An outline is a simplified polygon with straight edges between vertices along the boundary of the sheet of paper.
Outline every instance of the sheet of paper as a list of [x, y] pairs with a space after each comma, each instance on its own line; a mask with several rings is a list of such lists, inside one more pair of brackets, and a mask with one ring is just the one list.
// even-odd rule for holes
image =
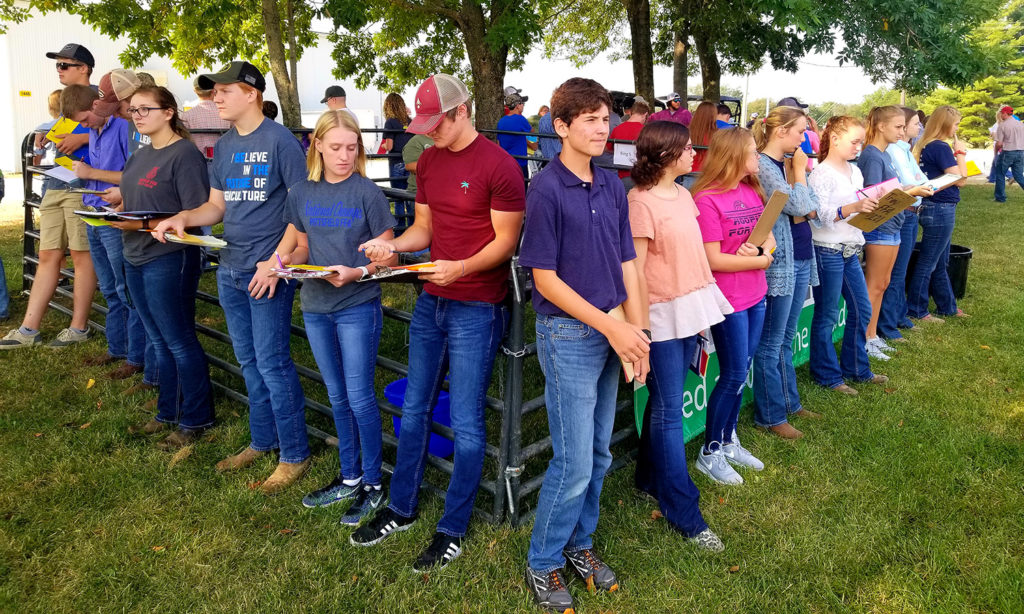
[[924, 185], [937, 192], [949, 186], [963, 178], [962, 176], [957, 174], [948, 173], [927, 181]]
[[368, 274], [357, 280], [357, 282], [380, 281], [395, 277], [406, 275], [417, 274], [433, 270], [437, 266], [432, 262], [427, 262], [409, 265], [388, 267], [380, 265], [374, 266], [367, 266]]
[[888, 193], [901, 187], [901, 185], [897, 177], [892, 179], [858, 190], [858, 194], [862, 197], [869, 197], [877, 199], [880, 199]]
[[66, 183], [71, 183], [79, 180], [79, 178], [70, 170], [61, 166], [55, 166], [42, 172], [46, 175]]
[[911, 205], [916, 204], [916, 198], [897, 188], [885, 194], [878, 202], [877, 208], [869, 213], [859, 213], [849, 218], [848, 223], [853, 226], [865, 232], [873, 230]]
[[633, 166], [635, 164], [636, 156], [636, 144], [615, 143], [613, 146], [613, 165]]
[[751, 244], [759, 246], [766, 241], [776, 221], [781, 213], [783, 208], [788, 201], [789, 196], [781, 191], [775, 191], [768, 200], [762, 213], [747, 240]]

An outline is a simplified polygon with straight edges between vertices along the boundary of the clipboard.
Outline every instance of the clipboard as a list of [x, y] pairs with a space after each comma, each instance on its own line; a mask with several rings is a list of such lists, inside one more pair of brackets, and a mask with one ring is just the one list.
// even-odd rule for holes
[[960, 174], [948, 173], [929, 180], [923, 184], [934, 192], [937, 192], [946, 188], [963, 178]]
[[783, 208], [789, 200], [789, 196], [783, 192], [777, 190], [773, 192], [765, 205], [764, 209], [755, 226], [748, 237], [747, 242], [759, 246], [766, 241]]
[[359, 267], [364, 269], [364, 273], [356, 282], [381, 281], [394, 277], [411, 274], [417, 274], [431, 271], [436, 268], [436, 264], [432, 262], [425, 262], [416, 264], [401, 266], [393, 266], [375, 265], [372, 267]]
[[890, 178], [892, 179], [857, 190], [857, 195], [863, 198], [874, 198], [878, 201], [894, 189], [902, 188], [898, 178]]
[[321, 279], [333, 276], [337, 274], [335, 270], [330, 270], [323, 266], [303, 264], [301, 265], [287, 265], [283, 268], [276, 267], [272, 267], [271, 272], [277, 277], [288, 279]]
[[901, 189], [894, 189], [879, 199], [877, 208], [869, 213], [858, 213], [847, 220], [849, 224], [865, 232], [872, 231], [908, 207], [917, 203], [916, 197], [909, 195]]

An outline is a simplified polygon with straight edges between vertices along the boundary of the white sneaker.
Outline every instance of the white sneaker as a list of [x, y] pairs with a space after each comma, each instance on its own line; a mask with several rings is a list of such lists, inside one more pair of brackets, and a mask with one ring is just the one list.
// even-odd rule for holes
[[764, 463], [758, 459], [753, 455], [737, 441], [723, 445], [722, 451], [727, 461], [733, 465], [750, 468], [756, 471], [760, 471], [764, 469]]
[[30, 347], [41, 343], [40, 333], [32, 335], [26, 335], [20, 332], [19, 328], [14, 328], [7, 333], [0, 341], [0, 350], [14, 349], [24, 347]]
[[89, 338], [89, 332], [88, 328], [85, 332], [80, 332], [68, 327], [59, 332], [57, 337], [45, 346], [51, 348], [60, 348], [87, 341]]
[[890, 357], [881, 350], [877, 343], [877, 338], [873, 339], [867, 340], [866, 345], [866, 351], [869, 357], [884, 361], [890, 360]]
[[708, 454], [702, 447], [698, 454], [696, 465], [699, 470], [711, 479], [716, 482], [727, 485], [738, 485], [743, 483], [743, 479], [729, 464], [720, 448]]
[[888, 344], [884, 339], [880, 337], [875, 337], [875, 344], [878, 348], [884, 352], [889, 353], [894, 353], [898, 351], [896, 348]]

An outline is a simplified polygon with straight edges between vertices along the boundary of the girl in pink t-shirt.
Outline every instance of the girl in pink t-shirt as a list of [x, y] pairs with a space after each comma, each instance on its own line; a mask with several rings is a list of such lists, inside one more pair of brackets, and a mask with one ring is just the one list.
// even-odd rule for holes
[[747, 129], [718, 130], [711, 140], [703, 172], [694, 187], [704, 248], [716, 281], [735, 311], [711, 329], [721, 374], [708, 402], [704, 445], [697, 458], [697, 468], [715, 481], [725, 484], [741, 484], [744, 480], [730, 465], [762, 470], [765, 465], [741, 445], [736, 430], [743, 390], [753, 354], [760, 338], [764, 317], [767, 286], [764, 270], [773, 262], [774, 237], [770, 237], [761, 247], [746, 242], [764, 208], [764, 196], [758, 179], [759, 157], [753, 137]]
[[637, 158], [630, 174], [636, 186], [628, 195], [631, 231], [637, 256], [636, 267], [641, 271], [639, 296], [646, 297], [645, 327], [651, 331], [650, 361], [651, 369], [647, 381], [650, 392], [650, 406], [644, 417], [635, 481], [637, 487], [655, 497], [670, 527], [684, 534], [701, 548], [719, 552], [724, 547], [721, 541], [707, 526], [698, 508], [699, 494], [687, 471], [684, 434], [680, 417], [684, 409], [685, 383], [701, 332], [723, 320], [733, 309], [717, 285], [707, 260], [697, 219], [698, 211], [688, 191], [674, 181], [678, 176], [690, 172], [694, 156], [687, 127], [673, 122], [653, 122], [644, 127], [637, 139]]

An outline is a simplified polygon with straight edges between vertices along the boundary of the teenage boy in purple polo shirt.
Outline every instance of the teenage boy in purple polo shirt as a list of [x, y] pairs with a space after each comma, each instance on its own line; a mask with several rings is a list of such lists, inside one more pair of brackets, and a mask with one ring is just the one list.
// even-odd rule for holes
[[[106, 364], [124, 359], [124, 363], [107, 374], [111, 379], [124, 379], [145, 370], [143, 381], [153, 385], [157, 382], [156, 359], [151, 350], [147, 361], [147, 338], [141, 319], [129, 300], [123, 264], [123, 232], [111, 226], [88, 226], [87, 232], [92, 259], [98, 283], [108, 308], [105, 325], [108, 347], [106, 353], [87, 359], [87, 363], [93, 365]], [[76, 85], [68, 88], [81, 88], [81, 95], [69, 98], [77, 103], [61, 109], [65, 116], [90, 129], [89, 150], [89, 163], [74, 161], [71, 168], [78, 177], [87, 181], [86, 188], [102, 191], [119, 184], [128, 153], [130, 123], [118, 116], [102, 117], [94, 111], [99, 95], [91, 89]], [[101, 208], [107, 205], [98, 195], [86, 194], [83, 198], [83, 204], [90, 207]]]
[[436, 269], [420, 278], [428, 282], [417, 301], [410, 325], [408, 382], [403, 407], [402, 426], [390, 489], [390, 505], [350, 536], [352, 545], [368, 547], [412, 526], [418, 517], [418, 497], [426, 462], [431, 410], [447, 370], [450, 374], [451, 426], [454, 433], [454, 466], [445, 498], [444, 511], [431, 542], [413, 565], [415, 572], [444, 567], [460, 555], [481, 478], [486, 444], [484, 403], [495, 356], [507, 323], [508, 262], [515, 250], [523, 217], [525, 193], [522, 175], [514, 159], [493, 142], [478, 133], [472, 124], [470, 94], [464, 83], [448, 74], [434, 74], [419, 86], [415, 100], [416, 115], [407, 131], [430, 136], [435, 143], [417, 160], [417, 189], [414, 224], [393, 241], [374, 240], [360, 246], [371, 260], [380, 260], [395, 252], [418, 251], [429, 247]]
[[[553, 452], [540, 492], [525, 578], [539, 606], [560, 612], [574, 608], [562, 574], [566, 558], [590, 590], [616, 591], [619, 585], [614, 573], [594, 552], [592, 536], [597, 526], [602, 482], [611, 462], [610, 445], [622, 362], [631, 363], [637, 378], [643, 382], [648, 370], [649, 332], [641, 329], [642, 306], [625, 190], [615, 173], [595, 166], [590, 159], [603, 153], [609, 134], [610, 95], [597, 81], [574, 77], [555, 89], [550, 102], [554, 128], [562, 140], [562, 152], [531, 181], [527, 198], [526, 221], [519, 263], [533, 269], [538, 354], [545, 379], [545, 399]], [[607, 312], [622, 305], [626, 322], [614, 318]]]

